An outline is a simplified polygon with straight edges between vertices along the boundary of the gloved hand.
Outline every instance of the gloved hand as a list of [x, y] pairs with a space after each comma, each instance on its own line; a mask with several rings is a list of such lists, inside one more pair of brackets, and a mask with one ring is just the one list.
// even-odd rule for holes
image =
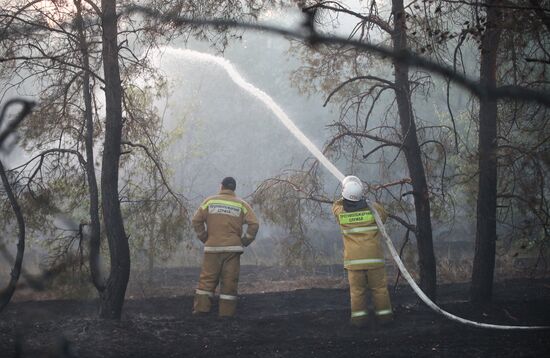
[[207, 241], [208, 237], [207, 231], [206, 231], [202, 232], [203, 233], [197, 235], [198, 239], [202, 242], [205, 243]]
[[248, 238], [247, 235], [245, 235], [241, 237], [241, 242], [244, 247], [246, 247], [250, 245], [254, 240], [254, 238]]

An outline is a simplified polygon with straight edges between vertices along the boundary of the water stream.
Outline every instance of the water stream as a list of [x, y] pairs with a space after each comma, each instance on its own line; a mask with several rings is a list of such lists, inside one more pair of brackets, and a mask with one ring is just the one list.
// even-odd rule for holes
[[315, 157], [329, 172], [341, 182], [344, 178], [344, 176], [309, 139], [304, 134], [294, 123], [277, 103], [266, 93], [245, 80], [230, 62], [223, 58], [208, 54], [186, 49], [178, 49], [169, 47], [165, 47], [162, 52], [188, 60], [195, 61], [202, 63], [210, 63], [222, 67], [227, 73], [233, 82], [245, 91], [266, 105], [268, 108], [276, 117]]

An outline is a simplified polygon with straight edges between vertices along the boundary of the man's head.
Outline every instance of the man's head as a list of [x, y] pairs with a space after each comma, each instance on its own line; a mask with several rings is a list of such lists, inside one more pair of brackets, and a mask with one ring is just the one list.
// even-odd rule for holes
[[358, 201], [362, 199], [363, 195], [363, 187], [362, 183], [358, 177], [352, 176], [347, 176], [342, 183], [342, 195], [346, 200], [353, 201]]
[[221, 181], [222, 189], [235, 191], [236, 187], [236, 180], [232, 177], [226, 177]]

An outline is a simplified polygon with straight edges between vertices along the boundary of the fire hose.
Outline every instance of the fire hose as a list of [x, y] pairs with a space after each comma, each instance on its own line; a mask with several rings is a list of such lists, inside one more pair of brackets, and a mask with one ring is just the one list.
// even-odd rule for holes
[[388, 248], [393, 259], [397, 265], [401, 273], [417, 295], [427, 306], [437, 313], [453, 321], [473, 327], [493, 329], [504, 330], [543, 330], [550, 329], [550, 326], [524, 326], [502, 325], [483, 323], [473, 321], [456, 316], [442, 309], [433, 302], [420, 288], [411, 276], [399, 256], [391, 240], [386, 231], [384, 224], [380, 218], [379, 214], [373, 206], [369, 205], [369, 207], [374, 216], [375, 220], [386, 245]]

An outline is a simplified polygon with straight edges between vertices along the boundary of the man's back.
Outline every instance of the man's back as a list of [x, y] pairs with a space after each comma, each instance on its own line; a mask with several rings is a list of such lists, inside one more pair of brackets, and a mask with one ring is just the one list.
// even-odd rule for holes
[[[219, 315], [223, 317], [229, 317], [235, 314], [237, 302], [237, 293], [240, 268], [240, 257], [243, 251], [243, 246], [247, 246], [254, 240], [259, 228], [259, 223], [252, 209], [246, 202], [235, 195], [236, 181], [231, 177], [227, 177], [222, 180], [220, 194], [206, 198], [197, 210], [192, 220], [193, 226], [199, 239], [205, 244], [203, 260], [198, 288], [195, 292], [194, 306], [193, 310], [194, 314], [202, 314], [210, 311], [216, 287], [221, 283], [219, 301]], [[242, 225], [247, 225], [246, 235], [242, 236]]]
[[[258, 221], [253, 211], [248, 203], [236, 196], [232, 190], [222, 189], [219, 194], [210, 197], [204, 200], [192, 219], [193, 225], [199, 237], [205, 244], [205, 251], [210, 252], [216, 251], [221, 252], [233, 252], [242, 251], [241, 241], [242, 233], [242, 226], [247, 223], [247, 236], [254, 237], [258, 229]], [[204, 229], [204, 224], [206, 224], [206, 232]]]

